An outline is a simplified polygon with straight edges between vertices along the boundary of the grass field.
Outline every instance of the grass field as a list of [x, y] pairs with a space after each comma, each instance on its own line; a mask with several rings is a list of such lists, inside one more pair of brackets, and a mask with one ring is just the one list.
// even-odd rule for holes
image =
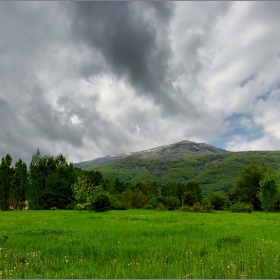
[[161, 212], [145, 210], [112, 211], [104, 213], [96, 213], [85, 211], [49, 211], [0, 212], [0, 278], [178, 278], [280, 278], [280, 216], [276, 213], [254, 212], [250, 214], [244, 213], [218, 212], [211, 213]]

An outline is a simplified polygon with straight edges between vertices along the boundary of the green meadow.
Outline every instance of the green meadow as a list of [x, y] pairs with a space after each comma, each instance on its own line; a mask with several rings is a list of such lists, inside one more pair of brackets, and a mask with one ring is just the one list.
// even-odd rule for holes
[[197, 213], [192, 212], [141, 210], [113, 211], [102, 213], [97, 213], [86, 211], [68, 211], [64, 210], [48, 211], [18, 211], [0, 212], [0, 278], [133, 278], [280, 278], [280, 221], [278, 213], [255, 212], [251, 213], [233, 213], [229, 212]]

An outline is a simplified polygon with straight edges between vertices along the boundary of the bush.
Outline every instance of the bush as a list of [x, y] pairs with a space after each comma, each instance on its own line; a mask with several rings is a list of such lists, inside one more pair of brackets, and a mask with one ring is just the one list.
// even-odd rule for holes
[[168, 210], [174, 210], [179, 208], [180, 204], [180, 200], [177, 198], [173, 196], [170, 196], [166, 197], [166, 202], [165, 206], [166, 206]]
[[261, 206], [264, 211], [275, 211], [277, 203], [279, 190], [275, 180], [274, 176], [273, 176], [269, 174], [265, 174], [265, 176], [264, 180], [260, 181], [260, 190], [257, 195], [261, 203]]
[[107, 211], [111, 209], [111, 204], [109, 195], [108, 195], [105, 193], [100, 193], [102, 194], [98, 194], [91, 203], [90, 206], [91, 210], [93, 210], [97, 212], [103, 212]]
[[126, 204], [125, 204], [120, 201], [119, 201], [118, 197], [105, 191], [106, 195], [109, 197], [111, 206], [110, 208], [113, 210], [126, 210], [128, 209]]
[[233, 212], [244, 212], [251, 213], [253, 210], [253, 206], [251, 204], [247, 204], [242, 202], [238, 202], [230, 206], [230, 211]]
[[166, 211], [167, 209], [164, 204], [160, 203], [158, 203], [157, 207], [154, 209], [157, 211]]
[[154, 207], [150, 204], [146, 204], [143, 209], [146, 210], [154, 210]]
[[153, 209], [157, 209], [156, 208], [160, 203], [164, 205], [168, 204], [167, 203], [166, 197], [162, 196], [156, 196], [158, 197], [153, 197], [150, 199], [149, 200], [147, 204], [152, 205]]
[[213, 212], [214, 206], [209, 203], [205, 205], [204, 204], [203, 209], [204, 211], [210, 213], [208, 212]]
[[195, 212], [202, 212], [202, 210], [203, 212], [202, 207], [200, 203], [195, 203], [192, 207], [192, 211]]
[[192, 212], [193, 210], [191, 209], [193, 208], [187, 205], [184, 205], [180, 207], [179, 210], [179, 211], [188, 212]]
[[213, 205], [215, 210], [223, 210], [228, 209], [230, 205], [230, 201], [228, 196], [225, 192], [219, 191], [215, 192], [211, 191], [207, 196], [207, 200]]
[[122, 205], [116, 205], [118, 206], [114, 206], [113, 210], [127, 210], [126, 206]]
[[76, 204], [74, 207], [75, 210], [85, 210], [86, 208], [85, 204]]
[[195, 203], [193, 206], [185, 205], [181, 206], [179, 209], [179, 211], [188, 212], [212, 212], [213, 208], [214, 207], [210, 204], [205, 205], [207, 206], [201, 207], [203, 206], [199, 203]]
[[138, 208], [138, 209], [143, 207], [146, 203], [148, 199], [143, 193], [140, 189], [136, 188], [131, 194], [131, 207], [134, 208]]

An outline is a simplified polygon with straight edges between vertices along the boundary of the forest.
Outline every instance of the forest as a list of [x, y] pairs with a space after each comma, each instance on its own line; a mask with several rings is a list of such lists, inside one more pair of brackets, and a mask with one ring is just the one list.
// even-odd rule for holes
[[0, 170], [0, 211], [15, 210], [48, 210], [65, 209], [88, 210], [100, 212], [111, 210], [142, 209], [163, 211], [168, 210], [174, 210], [202, 212], [210, 212], [214, 210], [229, 210], [233, 212], [272, 211], [280, 211], [280, 196], [277, 182], [278, 174], [267, 165], [261, 165], [256, 161], [249, 162], [235, 179], [234, 183], [228, 190], [210, 191], [205, 194], [200, 183], [196, 181], [189, 180], [184, 183], [171, 181], [167, 182], [163, 185], [155, 181], [144, 180], [136, 183], [122, 180], [113, 176], [105, 178], [99, 170], [83, 170], [66, 161], [66, 157], [61, 154], [57, 156], [43, 155], [38, 148], [32, 156], [29, 166], [20, 159], [13, 165], [10, 153], [1, 159]]

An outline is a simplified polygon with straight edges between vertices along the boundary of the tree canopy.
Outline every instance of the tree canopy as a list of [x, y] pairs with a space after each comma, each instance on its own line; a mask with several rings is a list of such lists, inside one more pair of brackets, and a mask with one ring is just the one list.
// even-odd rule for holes
[[233, 187], [229, 191], [230, 198], [235, 202], [242, 202], [250, 204], [253, 206], [254, 210], [261, 210], [261, 203], [259, 198], [257, 194], [260, 190], [260, 181], [264, 179], [266, 173], [272, 173], [267, 166], [263, 166], [259, 165], [255, 160], [252, 163], [245, 167], [241, 173], [240, 177], [237, 178]]

